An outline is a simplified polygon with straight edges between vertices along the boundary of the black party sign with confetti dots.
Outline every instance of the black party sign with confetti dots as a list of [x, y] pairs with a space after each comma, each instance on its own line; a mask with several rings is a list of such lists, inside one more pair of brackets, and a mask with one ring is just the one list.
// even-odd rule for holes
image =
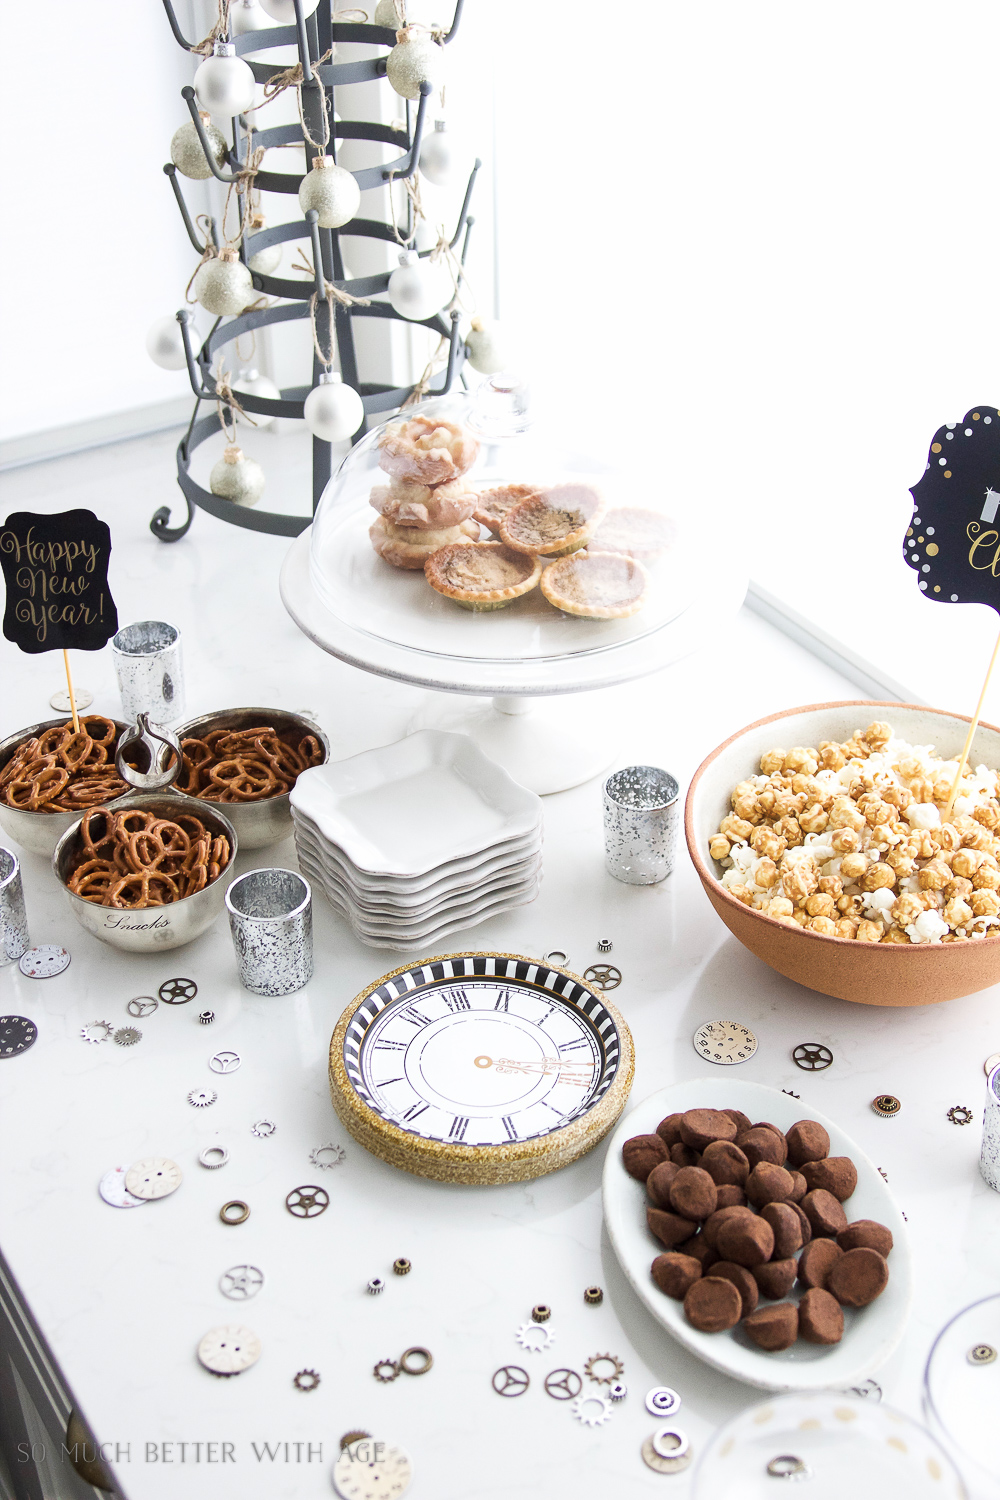
[[903, 543], [905, 562], [917, 573], [921, 592], [937, 602], [984, 603], [1000, 614], [1000, 413], [997, 408], [982, 406], [969, 411], [961, 422], [940, 427], [932, 442], [924, 475], [911, 490], [915, 509]]

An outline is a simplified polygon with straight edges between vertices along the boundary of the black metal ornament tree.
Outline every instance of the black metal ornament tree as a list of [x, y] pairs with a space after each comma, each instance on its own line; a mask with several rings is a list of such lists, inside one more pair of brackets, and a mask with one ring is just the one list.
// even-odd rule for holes
[[[391, 272], [346, 280], [339, 236], [373, 238], [396, 244], [413, 231], [413, 211], [408, 198], [405, 226], [356, 217], [337, 229], [319, 228], [315, 209], [299, 220], [243, 234], [238, 251], [245, 265], [262, 250], [284, 241], [311, 238], [314, 282], [251, 272], [254, 290], [285, 302], [217, 321], [199, 350], [192, 347], [186, 309], [178, 312], [190, 381], [196, 399], [191, 421], [176, 451], [178, 480], [188, 511], [182, 525], [170, 527], [170, 507], [159, 507], [149, 527], [164, 542], [175, 542], [188, 533], [197, 507], [230, 524], [274, 535], [296, 537], [311, 523], [312, 515], [289, 515], [241, 507], [199, 486], [190, 475], [191, 452], [219, 430], [216, 381], [210, 369], [217, 350], [255, 329], [309, 317], [314, 292], [317, 338], [328, 349], [334, 336], [343, 380], [361, 394], [365, 417], [352, 442], [364, 435], [369, 417], [399, 409], [416, 389], [359, 381], [353, 329], [354, 317], [375, 317], [410, 323], [386, 303], [335, 305], [331, 331], [326, 283], [355, 298], [370, 298], [386, 291]], [[302, 118], [311, 137], [319, 139], [328, 118], [331, 136], [327, 152], [336, 158], [335, 140], [352, 139], [399, 145], [402, 154], [389, 164], [361, 169], [352, 174], [362, 190], [406, 180], [417, 171], [430, 84], [422, 83], [414, 121], [408, 101], [404, 130], [374, 122], [333, 119], [335, 88], [384, 78], [387, 54], [367, 60], [313, 66], [313, 61], [341, 42], [375, 45], [391, 50], [397, 41], [395, 30], [374, 25], [333, 21], [331, 0], [322, 0], [316, 12], [304, 18], [301, 0], [294, 0], [296, 24], [229, 36], [237, 56], [295, 44], [302, 73]], [[201, 120], [192, 86], [181, 90], [214, 178], [228, 186], [247, 165], [251, 149], [307, 144], [300, 122], [252, 132], [244, 116], [234, 118], [225, 169], [219, 166]], [[458, 331], [460, 314], [453, 309], [422, 321], [420, 325], [448, 340], [447, 368], [425, 385], [427, 395], [448, 392], [464, 364], [465, 350]], [[314, 351], [311, 384], [283, 389], [280, 400], [240, 393], [240, 404], [247, 413], [302, 419], [304, 402], [323, 368]], [[312, 514], [331, 475], [331, 444], [312, 437]], [[450, 248], [462, 241], [459, 263], [464, 267], [473, 220], [468, 212], [479, 161], [475, 160]], [[295, 175], [258, 170], [252, 180], [252, 189], [297, 195], [302, 178]], [[190, 241], [200, 256], [204, 247], [196, 232], [173, 163], [164, 166]], [[266, 83], [287, 68], [251, 60], [249, 65], [258, 83]], [[174, 38], [186, 51], [196, 51], [180, 30], [170, 0], [162, 0]], [[455, 38], [464, 0], [458, 0], [444, 44]], [[247, 178], [235, 180], [242, 222]], [[209, 235], [218, 249], [215, 219], [208, 219]], [[212, 414], [198, 417], [202, 401], [212, 402]], [[232, 408], [222, 399], [227, 421], [233, 418]]]

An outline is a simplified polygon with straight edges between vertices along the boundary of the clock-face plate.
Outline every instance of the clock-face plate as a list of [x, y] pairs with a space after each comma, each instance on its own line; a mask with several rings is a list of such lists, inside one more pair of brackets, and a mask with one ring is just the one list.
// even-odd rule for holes
[[345, 1124], [363, 1145], [394, 1165], [441, 1180], [480, 1183], [525, 1180], [569, 1163], [597, 1143], [622, 1112], [631, 1082], [633, 1062], [631, 1037], [621, 1016], [598, 991], [566, 971], [517, 955], [455, 954], [400, 969], [378, 981], [344, 1012], [331, 1045], [331, 1083], [334, 1105]]

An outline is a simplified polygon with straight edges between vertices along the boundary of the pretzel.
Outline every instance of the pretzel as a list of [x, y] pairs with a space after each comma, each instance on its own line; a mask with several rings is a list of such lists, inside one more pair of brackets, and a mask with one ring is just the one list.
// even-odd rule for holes
[[89, 902], [96, 904], [107, 904], [106, 900], [112, 887], [121, 878], [113, 862], [103, 859], [92, 859], [79, 866], [68, 881], [69, 889]]
[[[79, 826], [79, 843], [67, 880], [68, 889], [93, 904], [127, 910], [170, 904], [202, 889], [221, 874], [230, 861], [232, 851], [227, 836], [214, 834], [199, 818], [181, 812], [175, 821], [138, 808], [123, 808], [116, 812], [104, 806], [86, 811]], [[67, 774], [64, 768], [53, 766], [46, 769]]]
[[80, 718], [80, 728], [74, 732], [72, 722], [51, 726], [18, 746], [0, 772], [0, 800], [20, 810], [43, 812], [75, 812], [122, 797], [130, 789], [118, 775], [110, 758], [119, 732], [113, 721], [96, 714]]
[[209, 776], [213, 787], [228, 793], [231, 799], [238, 801], [260, 800], [274, 795], [279, 780], [272, 769], [264, 760], [253, 757], [236, 756], [219, 762], [210, 769]]
[[69, 781], [69, 771], [49, 760], [33, 776], [11, 782], [6, 789], [6, 801], [12, 806], [21, 810], [37, 811], [61, 793]]
[[144, 870], [140, 873], [130, 873], [119, 879], [112, 887], [106, 904], [114, 908], [132, 910], [165, 905], [180, 899], [180, 892], [176, 883], [172, 878], [157, 871]]
[[215, 803], [236, 803], [263, 800], [288, 793], [303, 770], [325, 761], [325, 751], [317, 736], [309, 734], [298, 737], [295, 730], [279, 731], [269, 723], [238, 729], [220, 728], [182, 741], [183, 767], [176, 786], [189, 795]]

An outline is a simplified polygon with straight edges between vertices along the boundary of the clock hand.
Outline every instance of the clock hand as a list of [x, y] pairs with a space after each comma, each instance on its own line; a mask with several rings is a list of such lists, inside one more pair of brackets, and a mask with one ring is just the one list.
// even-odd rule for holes
[[557, 1058], [544, 1058], [537, 1060], [515, 1060], [504, 1058], [495, 1061], [484, 1054], [475, 1059], [475, 1065], [483, 1069], [495, 1065], [498, 1072], [503, 1073], [521, 1072], [529, 1074], [534, 1073], [542, 1075], [561, 1074], [567, 1081], [578, 1082], [587, 1082], [593, 1075], [593, 1064], [577, 1063], [564, 1064]]

